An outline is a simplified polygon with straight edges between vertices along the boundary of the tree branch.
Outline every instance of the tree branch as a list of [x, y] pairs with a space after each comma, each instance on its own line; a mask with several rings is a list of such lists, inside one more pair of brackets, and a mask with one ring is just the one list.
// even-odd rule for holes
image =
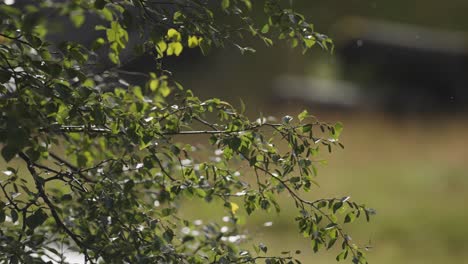
[[[326, 217], [329, 222], [331, 223], [335, 223], [331, 217], [322, 210], [316, 205], [316, 201], [310, 201], [306, 200], [301, 197], [291, 189], [291, 187], [283, 180], [269, 171], [259, 166], [256, 165], [253, 167], [262, 171], [280, 182], [288, 191], [293, 198], [298, 201], [301, 205], [305, 204], [310, 206], [316, 210], [325, 217]], [[343, 239], [345, 243], [351, 251], [352, 254], [355, 259], [357, 255], [352, 246], [351, 244], [350, 246], [348, 235], [344, 234], [344, 233], [341, 227], [337, 225], [336, 228], [339, 234]]]
[[62, 158], [52, 152], [49, 152], [49, 155], [54, 159], [60, 163], [65, 165], [67, 167], [72, 171], [72, 173], [79, 175], [82, 178], [88, 182], [90, 182], [94, 183], [95, 181], [84, 175], [79, 169], [69, 162]]
[[34, 167], [33, 163], [28, 156], [21, 152], [20, 151], [19, 155], [27, 164], [27, 168], [34, 180], [36, 187], [38, 191], [39, 197], [41, 197], [49, 209], [54, 220], [56, 224], [59, 228], [63, 229], [66, 234], [70, 236], [70, 237], [78, 246], [84, 250], [84, 254], [87, 255], [86, 251], [87, 247], [81, 240], [81, 238], [70, 230], [63, 222], [60, 218], [55, 207], [49, 199], [49, 198], [45, 192], [44, 185], [41, 181], [37, 172]]

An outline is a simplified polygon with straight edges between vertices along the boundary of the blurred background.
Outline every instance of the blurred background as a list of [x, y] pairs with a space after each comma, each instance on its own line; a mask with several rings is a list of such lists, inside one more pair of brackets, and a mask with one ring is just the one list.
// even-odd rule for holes
[[[274, 116], [295, 115], [306, 109], [324, 121], [330, 122], [343, 121], [345, 128], [342, 139], [346, 149], [322, 156], [329, 160], [329, 164], [320, 168], [318, 180], [322, 187], [306, 195], [311, 199], [323, 196], [349, 196], [376, 209], [378, 213], [370, 223], [361, 221], [349, 226], [353, 238], [362, 245], [372, 244], [367, 260], [371, 263], [466, 263], [468, 256], [468, 209], [466, 205], [468, 198], [468, 119], [468, 20], [466, 16], [468, 2], [456, 0], [440, 1], [429, 0], [395, 1], [331, 1], [295, 1], [295, 6], [313, 22], [317, 31], [327, 34], [335, 41], [335, 49], [332, 55], [317, 48], [303, 56], [299, 50], [291, 50], [284, 43], [268, 49], [253, 44], [258, 52], [241, 56], [235, 48], [215, 51], [207, 57], [192, 53], [190, 60], [173, 67], [175, 77], [203, 98], [218, 97], [236, 104], [242, 98], [251, 117], [256, 118], [261, 113]], [[303, 263], [335, 263], [336, 252], [313, 253], [307, 240], [297, 234], [290, 203], [284, 202], [283, 213], [255, 214], [253, 219], [246, 219], [246, 229], [259, 241], [266, 241], [271, 251], [301, 248]], [[196, 218], [222, 220], [212, 207], [204, 208], [197, 204], [197, 210], [187, 208], [187, 214]]]
[[[256, 53], [243, 55], [234, 47], [214, 51], [206, 58], [196, 51], [184, 52], [182, 56], [166, 63], [175, 78], [202, 98], [217, 97], [236, 104], [242, 99], [247, 106], [247, 114], [254, 119], [260, 115], [281, 117], [285, 115], [297, 116], [304, 108], [324, 122], [344, 122], [345, 129], [341, 139], [346, 148], [322, 156], [330, 162], [320, 168], [318, 180], [322, 187], [307, 194], [307, 198], [351, 196], [355, 201], [364, 202], [377, 210], [377, 214], [370, 223], [359, 221], [347, 227], [357, 244], [373, 246], [368, 255], [369, 263], [466, 263], [468, 258], [468, 207], [468, 177], [467, 173], [468, 153], [468, 20], [466, 15], [468, 1], [455, 0], [439, 1], [432, 0], [390, 1], [355, 0], [349, 1], [328, 0], [324, 1], [294, 1], [294, 6], [314, 23], [317, 31], [327, 34], [336, 42], [333, 54], [317, 48], [303, 56], [300, 50], [292, 50], [284, 43], [278, 43], [272, 48], [266, 49], [259, 43], [253, 42]], [[336, 251], [313, 253], [309, 241], [297, 234], [293, 206], [284, 200], [282, 213], [257, 213], [243, 220], [246, 231], [254, 237], [250, 244], [260, 240], [269, 246], [269, 252], [278, 253], [286, 249], [301, 249], [303, 263], [335, 263]], [[195, 219], [222, 221], [223, 214], [215, 206], [194, 201], [182, 206], [185, 216]], [[194, 137], [193, 142], [208, 143]], [[61, 35], [67, 40], [73, 36]]]

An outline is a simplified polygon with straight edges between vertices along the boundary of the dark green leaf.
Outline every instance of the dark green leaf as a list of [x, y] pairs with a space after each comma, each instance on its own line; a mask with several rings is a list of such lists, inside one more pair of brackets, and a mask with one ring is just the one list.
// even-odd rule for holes
[[333, 208], [333, 212], [336, 213], [336, 211], [340, 209], [343, 205], [343, 202], [339, 201], [341, 202], [338, 202], [334, 203]]
[[40, 226], [46, 221], [48, 217], [46, 213], [43, 210], [39, 209], [31, 215], [26, 218], [26, 225], [32, 230], [33, 230], [39, 226]]
[[259, 246], [260, 250], [264, 252], [265, 253], [267, 253], [268, 249], [266, 245], [262, 243], [260, 243]]
[[6, 162], [8, 162], [16, 156], [16, 155], [19, 151], [15, 146], [9, 145], [7, 145], [3, 147], [2, 152], [2, 156]]
[[335, 139], [339, 138], [342, 132], [344, 127], [342, 123], [340, 122], [338, 122], [334, 125], [333, 130], [333, 136]]
[[13, 224], [14, 223], [18, 220], [19, 217], [17, 212], [15, 211], [17, 210], [11, 209], [11, 213], [10, 213], [12, 220]]
[[312, 129], [312, 124], [306, 124], [308, 125], [304, 125], [302, 128], [302, 132], [305, 133], [310, 132]]
[[170, 243], [173, 239], [174, 235], [173, 231], [171, 229], [167, 229], [163, 234], [163, 238], [168, 242]]
[[106, 1], [104, 0], [96, 0], [95, 3], [96, 4], [94, 4], [97, 9], [103, 9], [106, 4]]
[[333, 246], [337, 240], [337, 238], [332, 238], [334, 239], [330, 239], [329, 243], [328, 241], [327, 249], [330, 249], [332, 246], [333, 248]]
[[10, 80], [11, 76], [11, 72], [4, 70], [0, 70], [0, 83], [4, 83]]
[[4, 208], [0, 208], [0, 223], [3, 223], [4, 222], [6, 218], [6, 214], [5, 213]]

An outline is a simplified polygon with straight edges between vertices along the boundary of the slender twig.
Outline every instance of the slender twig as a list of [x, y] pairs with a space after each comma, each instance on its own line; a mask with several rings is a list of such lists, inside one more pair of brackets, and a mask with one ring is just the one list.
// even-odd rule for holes
[[272, 124], [266, 123], [264, 124], [251, 126], [244, 129], [238, 130], [197, 130], [183, 131], [171, 132], [161, 133], [164, 135], [201, 135], [205, 134], [207, 135], [228, 134], [237, 134], [257, 129], [264, 126], [275, 127], [282, 126], [282, 124]]
[[130, 75], [139, 76], [147, 78], [151, 77], [148, 74], [140, 72], [128, 71], [117, 68], [115, 69], [110, 69], [110, 71], [114, 70], [115, 72], [126, 75]]
[[[312, 207], [316, 210], [321, 214], [325, 216], [330, 223], [335, 223], [331, 217], [322, 210], [316, 205], [316, 201], [310, 201], [306, 200], [301, 197], [291, 189], [291, 187], [283, 180], [269, 171], [259, 166], [255, 165], [254, 168], [256, 168], [262, 171], [280, 182], [288, 191], [293, 198], [302, 204], [306, 204]], [[353, 257], [356, 257], [356, 253], [353, 249], [349, 242], [349, 238], [348, 237], [339, 226], [336, 226], [336, 229], [341, 237], [342, 237], [345, 243], [348, 247], [353, 255]]]
[[119, 161], [116, 159], [108, 159], [104, 160], [100, 162], [94, 166], [89, 168], [79, 170], [79, 172], [85, 172], [93, 170], [98, 168], [109, 162], [115, 161]]
[[291, 260], [294, 258], [290, 256], [286, 257], [268, 256], [258, 256], [254, 257], [250, 257], [245, 259], [240, 262], [235, 262], [239, 264], [244, 263], [252, 262], [253, 260], [254, 264], [258, 259], [267, 259], [284, 260]]
[[95, 182], [95, 181], [84, 175], [79, 169], [69, 162], [62, 158], [52, 152], [49, 152], [49, 155], [54, 159], [60, 163], [65, 165], [67, 167], [74, 173], [78, 174], [80, 177], [89, 182]]
[[19, 152], [19, 156], [26, 162], [28, 170], [33, 178], [39, 195], [48, 207], [55, 222], [58, 227], [64, 230], [64, 231], [76, 244], [84, 250], [84, 254], [87, 255], [86, 251], [87, 247], [82, 241], [80, 237], [74, 233], [64, 224], [59, 215], [55, 207], [47, 195], [44, 188], [44, 183], [40, 181], [39, 175], [35, 169], [34, 164], [26, 154]]
[[207, 121], [197, 116], [196, 116], [192, 118], [207, 126], [213, 129], [214, 130], [218, 131], [219, 130], [214, 124], [210, 123]]
[[24, 41], [20, 39], [23, 36], [21, 35], [14, 37], [3, 34], [0, 33], [0, 36], [19, 42], [32, 48], [35, 49], [29, 42]]
[[[258, 129], [262, 127], [268, 127], [277, 128], [284, 125], [282, 124], [264, 123], [262, 124], [254, 125], [244, 128], [246, 129], [234, 130], [218, 130], [215, 128], [217, 130], [191, 130], [167, 132], [162, 132], [161, 135], [200, 135], [207, 134], [205, 135], [228, 134], [233, 134], [240, 133], [253, 130]], [[88, 133], [105, 134], [109, 134], [113, 132], [108, 128], [96, 127], [89, 127], [82, 125], [68, 125], [66, 126], [62, 126], [56, 129], [50, 129], [44, 128], [38, 129], [43, 132], [56, 131], [70, 133]]]
[[13, 200], [7, 193], [5, 188], [6, 184], [5, 185], [1, 184], [0, 183], [0, 187], [2, 190], [10, 205], [11, 204], [17, 211], [21, 211], [17, 204], [13, 201]]
[[155, 159], [164, 175], [165, 175], [172, 181], [176, 181], [176, 179], [171, 176], [164, 168], [160, 160], [156, 155], [155, 153], [154, 155]]
[[55, 174], [59, 175], [63, 174], [62, 172], [58, 171], [44, 165], [39, 164], [34, 162], [32, 162], [33, 165], [38, 168], [45, 170], [49, 172], [55, 173]]

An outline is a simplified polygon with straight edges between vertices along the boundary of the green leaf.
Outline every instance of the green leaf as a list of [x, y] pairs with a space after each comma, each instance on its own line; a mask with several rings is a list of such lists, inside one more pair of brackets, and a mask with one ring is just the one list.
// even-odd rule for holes
[[158, 42], [156, 46], [156, 49], [159, 55], [160, 53], [161, 57], [163, 53], [167, 50], [168, 46], [166, 42], [162, 40]]
[[178, 11], [176, 11], [173, 16], [174, 23], [175, 22], [179, 22], [184, 16], [182, 12]]
[[19, 217], [17, 211], [13, 209], [11, 209], [11, 213], [10, 213], [12, 220], [13, 223], [17, 222]]
[[14, 158], [19, 151], [17, 147], [12, 145], [7, 145], [3, 147], [2, 152], [2, 156], [6, 162], [8, 162]]
[[150, 89], [153, 91], [154, 91], [158, 88], [159, 84], [159, 80], [157, 79], [152, 79], [149, 84]]
[[308, 38], [304, 39], [304, 42], [307, 48], [310, 48], [314, 46], [316, 42], [315, 39], [306, 39]]
[[171, 92], [171, 88], [170, 88], [166, 85], [162, 85], [161, 87], [160, 85], [158, 90], [160, 94], [164, 97], [167, 97]]
[[109, 52], [108, 56], [112, 63], [113, 62], [115, 64], [119, 64], [120, 62], [120, 60], [118, 54], [114, 52]]
[[103, 9], [106, 4], [106, 1], [104, 0], [96, 0], [94, 4], [95, 8], [99, 9]]
[[0, 223], [3, 223], [4, 222], [6, 218], [6, 214], [5, 213], [4, 208], [0, 208]]
[[183, 47], [181, 43], [179, 42], [173, 42], [169, 44], [167, 50], [167, 55], [170, 56], [174, 54], [177, 56], [179, 56], [183, 49]]
[[131, 189], [135, 186], [135, 182], [134, 181], [130, 179], [131, 180], [126, 181], [124, 185], [124, 192], [128, 192], [132, 190]]
[[108, 30], [107, 29], [105, 26], [101, 25], [96, 25], [95, 28], [96, 31], [104, 30]]
[[33, 148], [28, 148], [26, 151], [27, 156], [33, 161], [37, 161], [40, 158], [41, 154], [41, 153]]
[[354, 212], [351, 212], [349, 213], [345, 216], [344, 223], [352, 223], [356, 218], [356, 214], [355, 216]]
[[208, 54], [211, 49], [211, 41], [206, 39], [202, 39], [200, 42], [200, 48], [202, 52], [202, 54], [206, 56]]
[[339, 201], [341, 202], [336, 202], [333, 206], [333, 212], [336, 213], [336, 211], [340, 209], [343, 205], [343, 202]]
[[260, 250], [264, 252], [265, 253], [267, 253], [268, 249], [268, 248], [265, 244], [261, 243], [259, 245]]
[[194, 48], [198, 46], [199, 46], [200, 42], [200, 39], [196, 36], [190, 36], [188, 39], [188, 47], [190, 48]]
[[337, 122], [334, 126], [333, 129], [334, 133], [333, 134], [333, 138], [338, 139], [341, 134], [343, 130], [344, 127], [342, 123], [341, 122]]
[[45, 63], [44, 69], [45, 71], [54, 77], [58, 77], [62, 72], [63, 69], [61, 65], [57, 63], [47, 63], [46, 65]]
[[327, 249], [328, 249], [332, 248], [335, 243], [336, 243], [337, 239], [338, 238], [332, 238], [334, 239], [330, 239], [327, 245]]
[[68, 107], [64, 105], [60, 105], [58, 110], [57, 111], [56, 115], [56, 119], [59, 124], [64, 124], [66, 120], [67, 116], [68, 118], [69, 111]]
[[321, 201], [317, 204], [318, 209], [319, 208], [322, 208], [326, 206], [327, 206], [328, 202], [324, 200], [323, 200]]
[[311, 131], [312, 129], [312, 124], [306, 124], [308, 125], [304, 125], [302, 128], [302, 132], [304, 133], [307, 133]]
[[112, 11], [108, 8], [103, 8], [101, 11], [101, 15], [103, 16], [106, 21], [108, 21], [112, 22], [113, 20], [113, 16]]
[[229, 8], [230, 4], [230, 0], [222, 0], [221, 6], [223, 10], [227, 10], [225, 9]]
[[174, 237], [174, 232], [170, 229], [168, 229], [163, 233], [163, 237], [166, 241], [170, 243], [172, 241]]
[[320, 249], [321, 247], [322, 249], [323, 245], [321, 241], [322, 240], [317, 239], [313, 239], [315, 240], [312, 240], [312, 246], [314, 253], [317, 253]]
[[194, 190], [197, 195], [198, 196], [202, 198], [206, 197], [206, 193], [203, 189], [199, 188], [195, 188], [195, 190]]
[[250, 11], [252, 8], [252, 4], [250, 0], [241, 0], [245, 5], [248, 10]]
[[337, 255], [336, 260], [339, 261], [346, 259], [348, 254], [348, 250], [346, 250], [348, 249], [344, 250], [339, 254]]
[[93, 49], [91, 50], [96, 50], [103, 46], [105, 44], [105, 40], [102, 38], [97, 38], [93, 43], [91, 48]]
[[180, 42], [181, 40], [181, 35], [176, 29], [172, 28], [170, 28], [167, 32], [167, 38], [175, 42]]
[[85, 20], [85, 15], [81, 12], [73, 12], [70, 14], [70, 18], [75, 27], [78, 28], [82, 26]]
[[239, 207], [236, 203], [232, 202], [229, 203], [230, 206], [229, 206], [231, 210], [232, 214], [236, 214], [236, 213], [239, 208]]
[[374, 209], [366, 208], [363, 210], [365, 211], [366, 221], [369, 222], [370, 220], [370, 215], [375, 215], [376, 213], [376, 211]]
[[299, 121], [301, 121], [301, 122], [306, 118], [310, 115], [309, 114], [307, 110], [305, 110], [301, 112], [298, 116]]
[[0, 83], [4, 83], [9, 81], [11, 77], [11, 72], [4, 70], [0, 70]]
[[263, 39], [266, 45], [269, 47], [273, 45], [273, 41], [269, 38], [265, 37], [263, 37]]
[[31, 215], [26, 218], [26, 225], [32, 230], [33, 230], [39, 226], [40, 226], [46, 221], [48, 217], [46, 213], [41, 209], [39, 209]]

